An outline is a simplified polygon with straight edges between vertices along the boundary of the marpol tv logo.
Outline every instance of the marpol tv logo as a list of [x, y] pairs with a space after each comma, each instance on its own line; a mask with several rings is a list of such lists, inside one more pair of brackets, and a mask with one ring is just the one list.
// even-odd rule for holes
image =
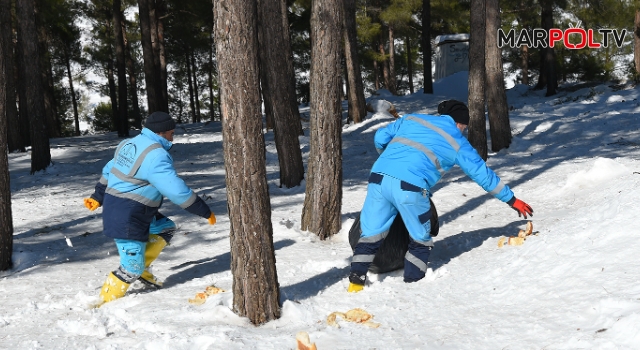
[[[501, 28], [498, 31], [498, 47], [508, 46], [514, 48], [518, 48], [525, 46], [532, 48], [545, 48], [549, 47], [553, 48], [557, 43], [562, 43], [567, 49], [582, 49], [586, 47], [594, 49], [603, 47], [606, 48], [613, 44], [620, 48], [623, 44], [628, 30], [608, 29], [605, 28], [596, 30], [580, 28], [581, 21], [575, 26], [569, 24], [570, 27], [566, 29], [552, 28], [548, 30], [537, 28], [530, 31], [526, 29], [522, 29], [519, 34], [514, 28], [505, 33]], [[600, 42], [594, 37], [595, 32], [601, 34]]]

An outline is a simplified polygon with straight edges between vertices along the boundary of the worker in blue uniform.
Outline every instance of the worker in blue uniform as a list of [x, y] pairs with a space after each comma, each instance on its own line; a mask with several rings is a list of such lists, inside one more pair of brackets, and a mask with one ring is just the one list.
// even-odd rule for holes
[[209, 224], [214, 225], [217, 219], [208, 206], [177, 174], [173, 166], [173, 160], [168, 151], [172, 146], [176, 123], [169, 114], [162, 112], [155, 112], [147, 117], [144, 128], [138, 136], [122, 141], [116, 149], [113, 158], [103, 168], [102, 175], [91, 197], [83, 199], [85, 206], [92, 211], [103, 206], [103, 233], [114, 240], [120, 256], [120, 266], [109, 274], [101, 290], [100, 296], [103, 302], [108, 302], [124, 296], [131, 283], [137, 280], [159, 287], [163, 284], [148, 271], [149, 266], [169, 242], [171, 235], [166, 233], [165, 228], [175, 227], [174, 223], [157, 212], [165, 197], [185, 210], [208, 220]]
[[430, 223], [431, 211], [429, 198], [431, 190], [448, 170], [457, 164], [473, 180], [485, 190], [517, 211], [519, 215], [533, 215], [533, 210], [529, 205], [515, 197], [511, 190], [487, 165], [463, 135], [469, 121], [468, 108], [461, 101], [449, 100], [439, 104], [440, 115], [408, 114], [376, 132], [374, 142], [380, 156], [373, 166], [370, 174], [367, 193], [360, 218], [362, 232], [354, 251], [349, 278], [349, 292], [357, 292], [363, 289], [368, 269], [387, 234], [397, 214], [400, 213], [410, 236], [409, 244], [404, 263], [404, 282], [414, 282], [425, 277], [428, 259], [433, 245]]

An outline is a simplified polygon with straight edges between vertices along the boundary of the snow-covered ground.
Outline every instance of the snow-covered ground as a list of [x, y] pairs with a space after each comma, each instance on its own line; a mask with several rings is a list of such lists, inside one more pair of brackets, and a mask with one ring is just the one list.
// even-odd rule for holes
[[[118, 267], [118, 256], [112, 241], [101, 234], [101, 209], [91, 213], [82, 205], [82, 198], [91, 194], [103, 165], [109, 160], [118, 141], [114, 134], [50, 140], [54, 165], [45, 172], [29, 175], [30, 154], [10, 154], [15, 268], [0, 274], [0, 349], [294, 349], [296, 332], [306, 331], [320, 349], [640, 349], [640, 254], [638, 199], [640, 195], [640, 89], [630, 87], [616, 91], [605, 85], [582, 89], [568, 85], [554, 98], [518, 85], [507, 92], [514, 138], [511, 148], [490, 155], [488, 163], [535, 212], [532, 222], [536, 233], [521, 246], [497, 247], [499, 237], [516, 235], [525, 224], [509, 206], [491, 197], [456, 168], [447, 173], [433, 193], [441, 224], [426, 279], [412, 284], [403, 283], [401, 270], [381, 275], [369, 274], [370, 282], [360, 294], [346, 293], [351, 252], [347, 234], [365, 199], [368, 172], [377, 155], [372, 141], [375, 130], [393, 120], [383, 113], [369, 115], [363, 123], [343, 126], [344, 190], [341, 233], [324, 242], [299, 228], [305, 188], [279, 189], [276, 151], [272, 131], [265, 135], [278, 277], [281, 288], [282, 318], [257, 327], [232, 312], [229, 230], [220, 124], [186, 124], [178, 128], [172, 153], [179, 174], [205, 199], [219, 219], [215, 227], [167, 202], [162, 210], [179, 224], [179, 231], [153, 267], [154, 274], [165, 280], [165, 289], [149, 292], [136, 282], [125, 297], [95, 309], [91, 307], [108, 272]], [[435, 113], [438, 102], [451, 98], [466, 99], [466, 77], [457, 74], [434, 85], [437, 95], [376, 96], [393, 102], [400, 114], [411, 112]], [[344, 312], [359, 307], [373, 314], [379, 329], [340, 321], [340, 329], [328, 325], [325, 318], [334, 311]], [[209, 297], [204, 305], [192, 305], [187, 300], [211, 284], [228, 291]], [[300, 137], [305, 160], [309, 151], [309, 136]]]

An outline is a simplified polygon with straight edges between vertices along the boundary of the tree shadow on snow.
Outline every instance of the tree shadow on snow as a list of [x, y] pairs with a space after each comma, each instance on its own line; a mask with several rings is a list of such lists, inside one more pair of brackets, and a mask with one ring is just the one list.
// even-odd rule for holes
[[[230, 255], [230, 251], [211, 258], [205, 258], [198, 260], [184, 262], [168, 269], [171, 270], [181, 270], [167, 277], [164, 282], [164, 288], [169, 288], [189, 281], [196, 278], [201, 278], [213, 274], [225, 271], [230, 269], [231, 260]], [[274, 242], [274, 249], [277, 250], [294, 244], [296, 242], [290, 239], [280, 240], [281, 241]]]
[[73, 263], [83, 263], [103, 259], [107, 256], [119, 256], [113, 240], [103, 235], [101, 231], [95, 232], [87, 232], [80, 234], [67, 232], [63, 229], [65, 222], [57, 226], [36, 229], [14, 236], [12, 260], [13, 268], [0, 274], [0, 278], [17, 274], [22, 275], [36, 273], [42, 269], [53, 265]]
[[520, 220], [500, 227], [485, 228], [468, 232], [463, 232], [450, 236], [435, 241], [431, 256], [430, 257], [428, 266], [435, 270], [447, 264], [452, 260], [482, 245], [486, 240], [503, 236], [512, 236], [516, 235], [520, 228], [526, 221]]
[[328, 287], [346, 278], [348, 275], [350, 267], [346, 266], [342, 268], [333, 267], [327, 271], [295, 284], [283, 287], [280, 288], [281, 295], [280, 299], [281, 305], [285, 300], [297, 301], [309, 298], [319, 294]]

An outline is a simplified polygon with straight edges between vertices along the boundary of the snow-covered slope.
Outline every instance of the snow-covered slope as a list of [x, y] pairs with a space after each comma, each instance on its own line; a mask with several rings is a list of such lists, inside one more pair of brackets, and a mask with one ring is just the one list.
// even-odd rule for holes
[[[13, 270], [0, 273], [0, 349], [293, 349], [297, 332], [306, 330], [319, 349], [627, 349], [640, 348], [640, 251], [637, 202], [640, 197], [640, 90], [631, 87], [616, 91], [604, 85], [584, 89], [566, 88], [553, 98], [519, 85], [508, 91], [511, 125], [515, 136], [511, 148], [490, 155], [488, 163], [534, 211], [534, 235], [521, 246], [497, 247], [498, 238], [515, 234], [527, 223], [505, 204], [488, 195], [456, 168], [449, 172], [433, 193], [441, 224], [426, 279], [409, 285], [402, 282], [401, 271], [381, 275], [369, 274], [370, 282], [362, 293], [346, 293], [351, 250], [346, 236], [365, 199], [367, 174], [377, 155], [372, 140], [375, 130], [393, 119], [383, 114], [369, 115], [363, 123], [343, 126], [344, 168], [343, 224], [341, 233], [324, 242], [299, 227], [305, 188], [279, 189], [276, 151], [272, 131], [266, 135], [268, 171], [278, 275], [282, 299], [282, 318], [256, 328], [232, 312], [232, 292], [217, 294], [202, 305], [191, 305], [187, 300], [211, 284], [230, 291], [229, 225], [225, 189], [221, 131], [219, 124], [187, 124], [178, 129], [172, 154], [179, 174], [206, 199], [219, 220], [213, 227], [168, 202], [162, 210], [179, 224], [179, 232], [154, 265], [154, 273], [165, 280], [165, 289], [149, 292], [136, 282], [126, 297], [92, 310], [105, 276], [119, 264], [114, 244], [101, 234], [101, 209], [89, 213], [82, 204], [82, 198], [89, 195], [118, 141], [114, 134], [51, 140], [54, 165], [45, 172], [29, 175], [29, 154], [10, 154], [12, 201], [15, 230]], [[419, 93], [405, 97], [377, 96], [390, 100], [401, 114], [412, 112], [435, 113], [438, 102], [449, 98], [466, 99], [466, 85], [457, 75], [436, 84], [436, 97]], [[329, 313], [358, 307], [372, 313], [379, 329], [341, 321], [339, 329], [326, 324]], [[308, 157], [309, 136], [302, 136], [303, 156]]]

